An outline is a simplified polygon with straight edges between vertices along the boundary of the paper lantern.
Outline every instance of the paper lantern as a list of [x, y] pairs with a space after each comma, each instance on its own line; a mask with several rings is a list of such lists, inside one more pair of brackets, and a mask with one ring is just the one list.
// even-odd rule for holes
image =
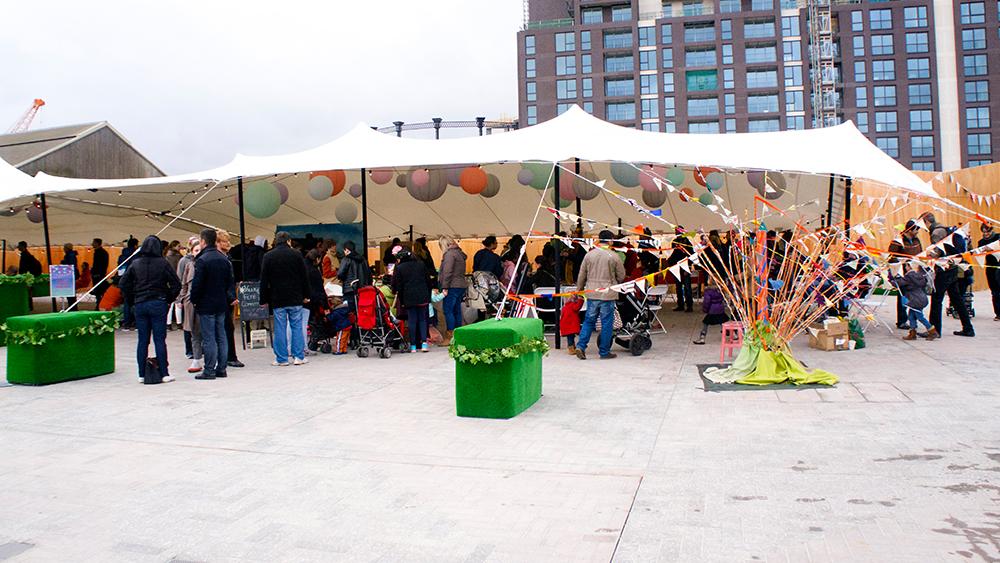
[[581, 174], [582, 178], [575, 178], [574, 186], [574, 190], [577, 196], [582, 200], [591, 200], [597, 197], [601, 192], [600, 188], [593, 184], [600, 180], [596, 174], [590, 171], [583, 171]]
[[329, 177], [322, 175], [317, 175], [310, 178], [308, 182], [308, 190], [311, 197], [318, 201], [322, 201], [331, 197], [333, 190], [333, 184]]
[[338, 222], [344, 224], [350, 224], [354, 223], [358, 215], [358, 210], [354, 203], [349, 201], [344, 201], [337, 205], [335, 209], [335, 216]]
[[330, 170], [328, 171], [319, 171], [310, 173], [310, 179], [317, 177], [324, 176], [330, 179], [332, 188], [330, 196], [335, 196], [343, 190], [346, 185], [346, 173], [342, 170]]
[[657, 184], [664, 176], [666, 171], [664, 167], [656, 165], [642, 165], [642, 170], [639, 174], [639, 183], [642, 188], [647, 191], [661, 191]]
[[263, 181], [257, 181], [249, 184], [244, 191], [244, 207], [245, 211], [254, 217], [259, 219], [263, 219], [274, 215], [280, 207], [281, 203], [281, 196], [279, 191], [274, 185], [269, 182]]
[[289, 195], [289, 191], [287, 187], [283, 183], [279, 182], [274, 182], [273, 185], [279, 192], [281, 204], [285, 204], [287, 202]]
[[711, 205], [715, 203], [714, 196], [710, 193], [704, 193], [698, 196], [698, 201], [702, 204], [706, 206]]
[[463, 170], [469, 166], [467, 165], [454, 165], [456, 166], [451, 166], [445, 169], [446, 178], [449, 185], [460, 187], [461, 183], [460, 177]]
[[396, 178], [396, 182], [397, 186], [401, 188], [405, 188], [407, 185], [407, 175], [404, 173], [400, 173]]
[[673, 186], [679, 186], [684, 182], [685, 173], [683, 169], [675, 166], [668, 170], [666, 174], [666, 181]]
[[725, 176], [723, 172], [715, 171], [710, 173], [705, 177], [706, 187], [710, 190], [715, 191], [720, 189], [724, 186], [725, 180]]
[[[556, 207], [555, 202], [555, 190], [546, 193], [545, 199], [549, 206]], [[559, 202], [558, 208], [565, 208], [575, 201], [573, 200], [560, 197]]]
[[521, 185], [528, 186], [532, 183], [534, 175], [532, 171], [528, 169], [523, 169], [518, 172], [517, 176], [517, 180]]
[[489, 198], [493, 197], [499, 193], [500, 187], [500, 181], [498, 177], [492, 174], [488, 174], [487, 186], [480, 194], [481, 196]]
[[428, 170], [429, 176], [427, 183], [422, 188], [412, 184], [412, 173], [410, 174], [411, 178], [407, 179], [405, 184], [408, 192], [413, 198], [419, 201], [426, 202], [434, 201], [439, 198], [445, 193], [447, 186], [447, 179], [442, 171], [438, 169]]
[[759, 183], [759, 187], [754, 186], [760, 196], [770, 200], [778, 199], [783, 195], [787, 186], [785, 178], [780, 172], [766, 172], [761, 172]]
[[522, 163], [522, 166], [532, 172], [532, 177], [529, 185], [534, 188], [540, 190], [554, 186], [554, 167], [552, 163], [536, 162]]
[[429, 171], [429, 179], [427, 189], [433, 192], [439, 192], [442, 194], [447, 191], [448, 183], [447, 173], [445, 169], [441, 168], [431, 168]]
[[17, 214], [17, 210], [13, 208], [3, 208], [5, 209], [0, 209], [0, 217], [11, 217]]
[[693, 189], [685, 187], [680, 190], [678, 195], [682, 202], [688, 202], [692, 200], [694, 196]]
[[610, 167], [611, 175], [615, 182], [624, 187], [635, 187], [639, 185], [639, 170], [631, 164], [623, 162], [611, 162]]
[[348, 191], [351, 196], [357, 198], [362, 195], [362, 188], [360, 184], [354, 184], [350, 186]]
[[430, 174], [427, 169], [419, 168], [411, 173], [407, 184], [412, 184], [416, 188], [425, 188], [430, 179]]
[[43, 215], [41, 207], [35, 205], [31, 205], [25, 209], [28, 220], [33, 223], [43, 223]]
[[375, 169], [370, 172], [370, 177], [373, 182], [379, 185], [383, 185], [389, 183], [392, 179], [393, 175], [393, 171], [390, 169]]
[[700, 185], [707, 188], [707, 181], [706, 179], [708, 175], [714, 172], [722, 172], [716, 168], [706, 167], [699, 167], [695, 169], [693, 174], [694, 180]]
[[574, 174], [570, 173], [565, 170], [561, 170], [560, 173], [559, 192], [561, 198], [575, 200], [577, 196], [575, 190], [575, 181], [579, 178]]
[[460, 184], [463, 190], [470, 194], [477, 194], [481, 192], [486, 188], [488, 181], [487, 173], [478, 166], [471, 166], [464, 169], [460, 176]]
[[763, 189], [764, 183], [764, 171], [760, 170], [750, 170], [746, 172], [747, 182], [754, 188], [758, 190]]
[[647, 207], [654, 208], [661, 207], [666, 201], [669, 194], [668, 190], [654, 191], [642, 190], [642, 201]]

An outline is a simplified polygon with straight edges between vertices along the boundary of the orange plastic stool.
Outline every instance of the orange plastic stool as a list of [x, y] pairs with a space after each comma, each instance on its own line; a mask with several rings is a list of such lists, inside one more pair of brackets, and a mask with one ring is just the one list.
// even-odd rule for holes
[[735, 321], [729, 321], [722, 324], [722, 339], [720, 347], [720, 362], [723, 362], [727, 356], [732, 358], [737, 355], [743, 344], [743, 327], [742, 323]]

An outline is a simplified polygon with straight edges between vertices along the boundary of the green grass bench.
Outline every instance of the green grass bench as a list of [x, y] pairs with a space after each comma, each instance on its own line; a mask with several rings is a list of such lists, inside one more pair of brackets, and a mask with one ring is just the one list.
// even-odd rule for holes
[[7, 318], [2, 336], [7, 340], [7, 380], [11, 383], [30, 385], [42, 385], [97, 376], [115, 372], [115, 353], [114, 330], [118, 323], [119, 314], [114, 312], [83, 311], [64, 313], [50, 313]]
[[456, 329], [450, 352], [456, 363], [456, 404], [458, 416], [499, 419], [511, 418], [526, 410], [540, 398], [542, 389], [542, 355], [549, 349], [544, 339], [542, 321], [538, 319], [490, 319]]

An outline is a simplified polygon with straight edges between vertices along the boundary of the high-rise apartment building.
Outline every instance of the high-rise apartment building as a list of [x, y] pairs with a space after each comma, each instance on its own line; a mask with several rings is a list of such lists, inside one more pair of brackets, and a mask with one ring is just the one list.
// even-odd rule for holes
[[850, 119], [879, 147], [905, 165], [920, 170], [952, 169], [994, 162], [998, 157], [991, 116], [1000, 119], [1000, 2], [941, 0], [858, 1], [780, 0], [527, 0], [525, 28], [518, 34], [519, 105], [521, 124], [529, 125], [549, 119], [575, 104], [608, 121], [653, 131], [704, 133], [770, 131], [811, 128], [817, 118], [831, 124]]

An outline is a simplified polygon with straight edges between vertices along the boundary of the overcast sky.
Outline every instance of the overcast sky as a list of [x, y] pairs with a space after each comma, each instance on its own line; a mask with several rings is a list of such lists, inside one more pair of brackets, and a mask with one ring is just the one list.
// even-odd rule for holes
[[516, 34], [522, 21], [521, 0], [370, 0], [357, 2], [289, 0], [223, 2], [216, 0], [161, 2], [60, 0], [41, 2], [4, 2], [0, 38], [0, 133], [14, 123], [37, 96], [47, 101], [31, 128], [107, 120], [167, 173], [181, 173], [223, 165], [235, 154], [277, 154], [310, 148], [339, 136], [360, 121], [386, 126], [396, 119], [414, 123], [436, 117], [454, 120], [517, 115]]

